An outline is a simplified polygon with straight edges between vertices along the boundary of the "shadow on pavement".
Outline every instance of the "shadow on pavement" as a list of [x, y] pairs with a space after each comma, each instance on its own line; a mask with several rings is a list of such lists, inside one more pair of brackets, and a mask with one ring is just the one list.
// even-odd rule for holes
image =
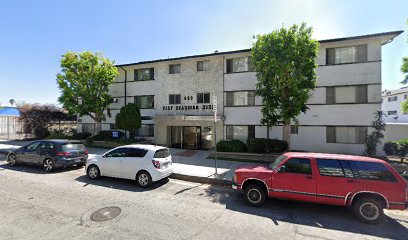
[[93, 180], [89, 179], [86, 175], [82, 175], [82, 176], [76, 178], [75, 180], [79, 182], [84, 183], [83, 187], [85, 187], [89, 185], [99, 186], [103, 187], [116, 189], [129, 191], [136, 192], [141, 192], [150, 191], [160, 187], [164, 185], [170, 181], [166, 178], [153, 183], [149, 188], [141, 188], [137, 186], [136, 181], [127, 179], [114, 178], [108, 177], [102, 177], [98, 179]]
[[41, 166], [17, 164], [13, 166], [8, 165], [5, 161], [2, 163], [0, 163], [0, 169], [5, 169], [13, 171], [17, 171], [30, 173], [37, 174], [56, 174], [73, 170], [77, 170], [84, 167], [75, 166], [72, 166], [68, 167], [58, 168], [51, 172], [45, 172]]
[[[399, 221], [407, 222], [404, 220], [396, 220], [387, 216], [384, 222], [376, 225], [365, 224], [356, 220], [349, 209], [337, 206], [325, 205], [272, 199], [268, 199], [264, 206], [259, 208], [249, 206], [245, 204], [242, 195], [229, 189], [210, 186], [206, 189], [206, 193], [213, 201], [221, 204], [225, 204], [227, 209], [243, 213], [264, 217], [269, 219], [273, 222], [275, 226], [279, 227], [280, 222], [282, 222], [332, 230], [354, 233], [383, 238], [396, 239], [407, 239], [408, 233], [408, 229], [399, 223]], [[312, 237], [321, 238], [318, 236], [303, 234], [306, 237]]]

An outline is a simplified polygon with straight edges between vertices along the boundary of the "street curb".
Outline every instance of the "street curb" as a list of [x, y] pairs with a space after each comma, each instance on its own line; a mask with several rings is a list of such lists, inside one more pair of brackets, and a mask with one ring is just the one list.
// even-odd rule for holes
[[204, 177], [194, 176], [187, 175], [176, 173], [174, 173], [168, 177], [175, 179], [193, 182], [207, 184], [221, 186], [231, 186], [232, 182], [232, 181], [224, 179], [220, 179]]

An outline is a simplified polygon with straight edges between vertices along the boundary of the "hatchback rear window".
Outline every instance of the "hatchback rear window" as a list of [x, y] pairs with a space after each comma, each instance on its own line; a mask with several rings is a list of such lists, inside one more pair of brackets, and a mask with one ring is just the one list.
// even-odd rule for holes
[[159, 149], [161, 150], [157, 150], [154, 155], [154, 158], [165, 158], [171, 156], [171, 154], [169, 150], [170, 149]]
[[63, 151], [78, 150], [85, 150], [85, 146], [83, 144], [73, 143], [65, 143], [67, 144], [62, 144], [62, 149]]

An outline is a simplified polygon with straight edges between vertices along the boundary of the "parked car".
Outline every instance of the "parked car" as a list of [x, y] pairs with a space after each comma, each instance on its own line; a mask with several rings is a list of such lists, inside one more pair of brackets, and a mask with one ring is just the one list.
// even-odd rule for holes
[[88, 151], [82, 143], [78, 141], [62, 140], [42, 140], [38, 141], [35, 141], [27, 145], [14, 150], [9, 153], [7, 157], [7, 161], [9, 165], [24, 164], [41, 165], [46, 172], [50, 172], [59, 167], [66, 167], [75, 165], [80, 166], [85, 166], [88, 156]]
[[350, 207], [357, 218], [366, 223], [379, 223], [384, 217], [383, 208], [405, 210], [408, 205], [408, 184], [401, 175], [383, 160], [359, 156], [313, 153], [301, 153], [289, 152], [280, 156], [268, 165], [241, 165], [235, 171], [232, 188], [243, 192], [246, 202], [252, 206], [261, 206], [268, 197], [328, 204]]
[[168, 148], [152, 145], [147, 145], [136, 144], [132, 145], [128, 145], [115, 148], [98, 157], [90, 158], [87, 163], [86, 170], [87, 174], [90, 179], [96, 179], [102, 176], [130, 179], [135, 180], [140, 187], [148, 187], [154, 182], [167, 177], [173, 173], [171, 153]]

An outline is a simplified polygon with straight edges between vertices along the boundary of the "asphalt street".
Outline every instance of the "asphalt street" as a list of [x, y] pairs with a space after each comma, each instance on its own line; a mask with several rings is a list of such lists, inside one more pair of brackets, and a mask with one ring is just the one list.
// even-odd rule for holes
[[[377, 238], [408, 239], [408, 211], [387, 211], [387, 221], [379, 225], [369, 225], [358, 222], [345, 208], [278, 200], [269, 200], [263, 208], [253, 208], [245, 205], [240, 195], [229, 189], [175, 180], [160, 181], [150, 189], [139, 189], [133, 181], [109, 178], [103, 178], [93, 181], [88, 179], [83, 168], [70, 168], [58, 170], [49, 174], [44, 173], [41, 168], [28, 166], [7, 166], [4, 161], [0, 161], [0, 239], [158, 239], [349, 239], [373, 239]], [[115, 207], [111, 212], [102, 211], [105, 207]], [[99, 209], [102, 215], [92, 214]], [[110, 220], [98, 222], [101, 218]]]

